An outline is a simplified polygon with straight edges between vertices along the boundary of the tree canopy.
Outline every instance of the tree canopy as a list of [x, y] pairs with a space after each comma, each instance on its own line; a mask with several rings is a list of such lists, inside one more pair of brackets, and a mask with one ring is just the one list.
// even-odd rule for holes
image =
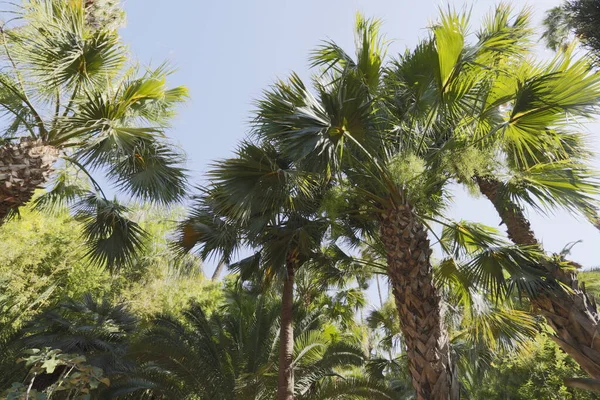
[[[530, 12], [499, 3], [477, 27], [467, 11], [444, 7], [415, 47], [392, 55], [379, 20], [356, 14], [354, 50], [347, 50], [329, 38], [309, 53], [310, 80], [295, 72], [266, 88], [256, 101], [248, 132], [228, 156], [213, 162], [193, 194], [188, 191], [183, 154], [167, 136], [174, 113], [188, 95], [185, 87], [167, 87], [168, 64], [146, 70], [133, 61], [118, 32], [126, 17], [118, 0], [26, 0], [12, 6], [19, 19], [0, 26], [0, 110], [0, 267], [0, 397], [13, 400], [172, 399], [325, 400], [594, 399], [600, 389], [600, 315], [596, 304], [600, 291], [600, 273], [570, 260], [571, 243], [558, 254], [550, 254], [529, 221], [529, 211], [548, 217], [557, 209], [597, 225], [600, 187], [589, 138], [581, 128], [600, 113], [600, 83], [594, 38], [597, 1], [572, 1], [548, 12], [544, 37], [557, 54], [543, 61], [531, 51], [537, 39]], [[476, 220], [455, 220], [448, 210], [456, 189], [463, 189], [487, 202], [502, 226], [489, 227]], [[567, 40], [571, 31], [591, 53], [581, 55]], [[210, 280], [204, 270], [209, 262], [218, 265]]]

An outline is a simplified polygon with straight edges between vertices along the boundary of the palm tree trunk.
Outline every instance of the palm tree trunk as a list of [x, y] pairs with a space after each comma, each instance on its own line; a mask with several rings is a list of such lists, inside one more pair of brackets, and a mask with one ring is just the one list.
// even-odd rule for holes
[[383, 305], [382, 294], [380, 285], [379, 276], [378, 274], [375, 275], [376, 281], [378, 294], [380, 305], [381, 308]]
[[46, 145], [40, 140], [28, 138], [22, 138], [17, 142], [9, 142], [0, 146], [0, 224], [10, 212], [30, 201], [36, 189], [46, 184], [53, 170], [53, 166], [58, 157], [58, 150], [51, 146]]
[[120, 28], [124, 23], [124, 14], [121, 7], [121, 1], [119, 0], [100, 1], [96, 0], [84, 0], [84, 3], [86, 22], [88, 26], [94, 29], [107, 28], [107, 27], [114, 28]]
[[382, 218], [381, 233], [387, 256], [389, 276], [400, 320], [403, 337], [405, 343], [413, 385], [416, 391], [418, 400], [453, 400], [459, 397], [458, 384], [455, 374], [456, 370], [451, 361], [448, 336], [444, 326], [441, 309], [441, 299], [434, 284], [432, 267], [430, 262], [431, 248], [425, 229], [408, 204], [389, 210]]
[[[579, 284], [576, 273], [562, 268], [554, 263], [546, 262], [541, 265], [550, 275], [571, 289], [572, 293], [564, 291], [549, 293], [543, 293], [531, 300], [533, 305], [545, 318], [547, 322], [555, 331], [554, 341], [582, 367], [593, 378], [600, 379], [600, 333], [599, 328], [600, 318], [594, 299], [588, 296], [585, 290], [585, 286]], [[535, 246], [542, 251], [542, 246], [536, 238], [527, 219], [519, 206], [498, 195], [503, 186], [498, 180], [488, 176], [476, 176], [475, 179], [482, 194], [492, 202], [502, 220], [506, 225], [509, 238], [517, 245]], [[574, 266], [579, 267], [575, 262], [569, 262]]]
[[286, 268], [287, 272], [283, 287], [281, 311], [281, 319], [278, 375], [278, 391], [277, 400], [294, 400], [294, 394], [293, 350], [294, 345], [293, 324], [293, 299], [295, 267], [297, 263], [294, 255], [290, 254], [286, 263]]
[[224, 262], [220, 262], [217, 266], [211, 278], [211, 281], [217, 281], [221, 275], [226, 264]]

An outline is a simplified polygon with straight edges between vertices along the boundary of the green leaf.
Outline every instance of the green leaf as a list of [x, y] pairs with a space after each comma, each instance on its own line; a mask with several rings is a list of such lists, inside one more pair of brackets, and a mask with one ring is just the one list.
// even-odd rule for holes
[[52, 374], [58, 366], [63, 365], [64, 365], [63, 361], [59, 359], [53, 358], [51, 358], [51, 359], [44, 361], [41, 366], [48, 374]]
[[439, 86], [444, 91], [453, 74], [456, 70], [465, 44], [464, 39], [464, 34], [468, 17], [466, 13], [460, 14], [454, 11], [448, 10], [448, 12], [440, 12], [440, 21], [434, 26], [433, 30], [439, 62], [439, 74], [438, 78]]

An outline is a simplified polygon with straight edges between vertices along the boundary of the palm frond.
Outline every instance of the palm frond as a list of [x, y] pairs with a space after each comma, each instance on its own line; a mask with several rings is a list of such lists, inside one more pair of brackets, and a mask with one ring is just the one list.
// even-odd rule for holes
[[542, 255], [534, 249], [528, 249], [510, 246], [491, 247], [479, 252], [465, 266], [469, 280], [477, 286], [487, 288], [492, 296], [503, 298], [515, 290], [519, 293], [525, 293], [529, 298], [534, 298], [544, 291], [553, 287], [553, 282], [539, 267]]
[[586, 217], [595, 217], [597, 206], [597, 196], [600, 192], [600, 183], [597, 179], [597, 173], [584, 164], [571, 160], [566, 160], [549, 163], [539, 163], [517, 173], [504, 185], [501, 195], [506, 196], [512, 201], [528, 205], [539, 211], [544, 212], [561, 207], [571, 212], [578, 213]]
[[33, 205], [34, 209], [46, 212], [57, 212], [66, 209], [67, 206], [75, 204], [77, 200], [89, 194], [90, 188], [86, 181], [77, 177], [72, 170], [68, 168], [64, 168], [55, 173], [50, 189], [41, 194], [33, 199]]
[[203, 259], [209, 258], [217, 253], [221, 254], [220, 259], [227, 264], [231, 264], [231, 259], [236, 250], [242, 243], [242, 239], [237, 225], [218, 214], [214, 201], [209, 192], [205, 190], [205, 195], [201, 195], [196, 197], [192, 206], [190, 214], [180, 223], [178, 229], [179, 235], [174, 244], [180, 249], [186, 252], [191, 251], [195, 246], [200, 246], [200, 254]]
[[75, 216], [83, 225], [83, 233], [90, 246], [88, 254], [92, 262], [105, 265], [109, 268], [121, 268], [127, 266], [133, 261], [136, 254], [143, 249], [145, 233], [139, 225], [126, 217], [127, 208], [114, 201], [110, 201], [90, 193], [76, 204]]
[[449, 88], [449, 83], [453, 75], [455, 75], [459, 72], [461, 58], [465, 44], [465, 37], [469, 15], [465, 12], [459, 13], [449, 8], [447, 12], [441, 11], [439, 19], [434, 25], [432, 29], [438, 58], [438, 64], [436, 70], [436, 76], [439, 90], [443, 93]]
[[463, 323], [464, 328], [455, 334], [452, 340], [456, 340], [465, 341], [475, 347], [485, 348], [489, 349], [493, 352], [507, 352], [514, 351], [519, 345], [523, 345], [533, 338], [539, 331], [538, 323], [533, 315], [526, 312], [488, 303], [482, 299], [480, 299], [478, 306], [471, 309], [471, 312], [466, 312], [466, 319]]
[[106, 84], [123, 65], [126, 58], [126, 52], [116, 31], [102, 30], [91, 30], [86, 26], [84, 6], [82, 2], [57, 2], [31, 1], [28, 7], [23, 8], [23, 17], [28, 23], [20, 29], [8, 30], [6, 34], [15, 60], [30, 78], [39, 80], [42, 85], [86, 89]]
[[586, 58], [574, 60], [570, 52], [558, 54], [555, 59], [547, 64], [532, 68], [526, 68], [518, 79], [518, 84], [514, 93], [514, 103], [509, 112], [507, 121], [502, 130], [498, 132], [503, 137], [511, 162], [527, 167], [528, 157], [535, 157], [536, 148], [539, 144], [538, 135], [548, 129], [559, 128], [572, 123], [574, 118], [580, 117], [587, 118], [591, 116], [597, 108], [600, 91], [600, 78], [590, 70], [589, 62]]
[[[253, 126], [253, 134], [257, 137], [276, 141], [281, 152], [288, 155], [294, 160], [306, 160], [314, 151], [335, 161], [337, 149], [328, 138], [328, 134], [333, 124], [325, 108], [309, 90], [296, 74], [292, 74], [288, 82], [278, 81], [269, 91], [265, 91], [262, 98], [257, 103], [257, 114]], [[339, 135], [332, 135], [332, 139], [338, 141]], [[321, 163], [312, 169], [316, 169], [325, 165]], [[314, 157], [310, 162], [318, 160]], [[309, 164], [308, 160], [305, 164]]]
[[484, 63], [494, 60], [497, 62], [501, 59], [507, 60], [507, 59], [524, 57], [529, 51], [532, 44], [531, 9], [525, 8], [513, 16], [513, 8], [508, 3], [500, 3], [484, 18], [481, 29], [477, 33], [478, 43], [477, 45], [480, 58], [478, 61], [483, 65], [491, 65]]
[[186, 191], [186, 183], [187, 179], [186, 172], [181, 166], [184, 161], [182, 155], [163, 143], [141, 140], [135, 147], [130, 154], [124, 154], [113, 164], [107, 175], [114, 180], [118, 188], [138, 198], [148, 201], [157, 201], [166, 204], [176, 202], [183, 198]]
[[447, 223], [442, 229], [441, 244], [447, 253], [451, 254], [458, 259], [467, 257], [482, 249], [496, 245], [506, 244], [506, 241], [500, 235], [499, 231], [486, 225], [464, 221]]
[[251, 221], [251, 217], [259, 221], [262, 214], [264, 223], [283, 210], [300, 211], [303, 207], [302, 202], [312, 203], [315, 191], [319, 188], [318, 176], [309, 173], [296, 168], [289, 159], [285, 157], [273, 147], [267, 144], [259, 145], [248, 143], [243, 143], [238, 150], [236, 157], [224, 160], [215, 164], [209, 175], [216, 187], [214, 193], [215, 201], [224, 215], [239, 221]]
[[[330, 378], [321, 383], [316, 390], [310, 392], [309, 396], [304, 396], [300, 398], [319, 400], [340, 400], [344, 399], [351, 400], [359, 400], [374, 399], [389, 400], [399, 398], [397, 392], [380, 382], [369, 380], [365, 378], [357, 378], [351, 377], [349, 378]], [[402, 398], [408, 399], [410, 395], [406, 392]]]
[[327, 41], [311, 53], [311, 67], [324, 67], [323, 76], [332, 70], [338, 75], [348, 71], [354, 71], [359, 75], [361, 80], [369, 89], [372, 93], [376, 93], [379, 89], [383, 62], [385, 58], [387, 45], [380, 33], [381, 21], [376, 19], [368, 19], [358, 12], [355, 19], [355, 38], [356, 60], [355, 60], [333, 41]]

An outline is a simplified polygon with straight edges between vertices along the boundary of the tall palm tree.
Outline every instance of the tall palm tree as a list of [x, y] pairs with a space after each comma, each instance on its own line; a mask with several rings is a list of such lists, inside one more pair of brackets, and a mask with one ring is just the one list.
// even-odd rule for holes
[[[521, 280], [530, 281], [524, 285], [534, 290], [534, 283], [542, 284], [535, 275], [524, 278], [523, 265], [535, 265], [535, 254], [522, 251], [519, 247], [512, 245], [494, 229], [479, 224], [462, 221], [448, 224], [443, 230], [440, 241], [444, 256], [435, 266], [436, 284], [444, 299], [447, 311], [445, 317], [449, 331], [451, 352], [456, 360], [461, 391], [468, 396], [472, 384], [477, 384], [485, 372], [490, 370], [493, 359], [499, 355], [509, 354], [532, 339], [538, 332], [539, 321], [531, 314], [516, 308], [512, 298], [503, 295], [495, 280], [490, 276], [495, 271], [504, 269], [512, 272], [513, 276], [505, 275], [507, 285], [522, 285]], [[389, 353], [389, 358], [392, 362], [401, 363], [402, 351], [402, 333], [399, 320], [393, 309], [393, 298], [378, 309], [371, 312], [367, 320], [370, 327], [378, 332], [379, 342], [376, 347], [380, 352]], [[385, 259], [385, 254], [374, 254], [375, 259]]]
[[[582, 144], [582, 137], [568, 129], [569, 124], [592, 115], [600, 97], [600, 78], [589, 68], [589, 59], [574, 60], [569, 52], [559, 55], [549, 63], [537, 63], [528, 56], [531, 40], [527, 11], [513, 15], [509, 7], [501, 5], [492, 12], [477, 35], [478, 43], [468, 44], [465, 39], [468, 20], [464, 14], [448, 13], [435, 28], [435, 42], [425, 43], [393, 64], [386, 77], [386, 89], [391, 91], [388, 102], [391, 111], [400, 121], [398, 125], [423, 130], [423, 146], [429, 142], [435, 151], [427, 157], [441, 175], [479, 190], [493, 203], [515, 244], [541, 250], [523, 211], [523, 205], [529, 205], [540, 210], [559, 207], [578, 212], [591, 219], [596, 207], [594, 197], [598, 192], [598, 183], [586, 159], [589, 153]], [[568, 287], [567, 293], [555, 284], [527, 292], [536, 308], [557, 332], [555, 340], [593, 376], [598, 376], [595, 333], [598, 325], [598, 315], [595, 304], [578, 284], [575, 274], [570, 270], [576, 263], [551, 261], [542, 256], [538, 264], [537, 272]], [[444, 57], [437, 56], [444, 44]]]
[[[495, 61], [514, 49], [510, 46], [523, 35], [527, 14], [517, 15], [514, 21], [509, 21], [510, 14], [502, 7], [490, 17], [472, 45], [466, 42], [468, 15], [448, 10], [431, 29], [431, 36], [393, 62], [388, 69], [383, 67], [385, 45], [378, 33], [379, 23], [358, 18], [356, 59], [332, 42], [328, 42], [313, 54], [313, 64], [325, 70], [314, 79], [316, 94], [312, 94], [295, 74], [286, 82], [279, 82], [260, 100], [254, 129], [255, 135], [270, 140], [301, 168], [320, 173], [335, 180], [338, 200], [328, 214], [347, 226], [340, 234], [354, 242], [357, 237], [372, 237], [384, 247], [387, 260], [387, 272], [391, 282], [407, 348], [413, 382], [418, 398], [456, 398], [458, 391], [455, 368], [450, 356], [440, 297], [434, 282], [433, 268], [430, 259], [432, 249], [426, 232], [430, 221], [444, 219], [441, 215], [447, 199], [446, 187], [457, 175], [456, 171], [473, 169], [471, 158], [461, 157], [475, 145], [465, 139], [472, 131], [478, 110], [472, 101], [502, 72]], [[492, 98], [495, 106], [503, 104], [504, 98]]]
[[[114, 13], [121, 11], [111, 2], [86, 1], [28, 0], [16, 9], [17, 25], [4, 24], [0, 30], [2, 37], [0, 61], [3, 71], [0, 75], [0, 107], [4, 115], [0, 146], [0, 221], [31, 200], [37, 187], [51, 185], [50, 191], [35, 202], [41, 207], [59, 202], [75, 205], [77, 214], [83, 219], [86, 234], [99, 260], [111, 263], [125, 262], [140, 245], [141, 229], [126, 218], [126, 209], [115, 201], [107, 199], [100, 186], [92, 176], [92, 172], [100, 171], [123, 192], [140, 199], [167, 203], [176, 201], [183, 195], [185, 179], [181, 156], [165, 138], [164, 134], [176, 105], [185, 99], [187, 92], [183, 87], [168, 89], [165, 82], [169, 72], [165, 66], [139, 74], [137, 65], [126, 65], [128, 53], [117, 32], [117, 26], [103, 19], [118, 20]], [[54, 173], [56, 165], [63, 165], [88, 181], [88, 185], [79, 185], [69, 172]], [[104, 22], [93, 24], [90, 19]]]
[[235, 157], [218, 162], [209, 174], [213, 184], [193, 208], [191, 215], [182, 225], [181, 245], [188, 250], [200, 244], [203, 259], [217, 253], [221, 254], [220, 262], [230, 264], [233, 253], [243, 245], [258, 250], [253, 256], [232, 265], [231, 269], [240, 269], [242, 281], [258, 274], [266, 285], [274, 281], [283, 283], [282, 291], [278, 399], [293, 399], [294, 394], [293, 357], [293, 331], [294, 281], [297, 270], [318, 254], [328, 226], [326, 222], [319, 214], [319, 198], [324, 182], [314, 175], [297, 169], [290, 161], [267, 142], [256, 144], [245, 142], [240, 146]]
[[[358, 16], [357, 21], [357, 56], [355, 60], [334, 43], [327, 43], [314, 54], [314, 66], [324, 66], [326, 71], [315, 80], [316, 95], [312, 94], [297, 75], [293, 75], [288, 82], [278, 82], [259, 102], [254, 130], [256, 136], [269, 139], [302, 168], [329, 176], [342, 186], [340, 203], [345, 210], [339, 215], [349, 223], [342, 236], [351, 237], [357, 232], [361, 235], [373, 237], [382, 242], [387, 254], [387, 272], [391, 282], [407, 348], [413, 382], [419, 399], [440, 399], [457, 398], [458, 390], [448, 346], [448, 338], [441, 313], [440, 297], [434, 284], [433, 269], [430, 260], [431, 248], [422, 217], [435, 214], [439, 209], [444, 180], [432, 173], [415, 184], [413, 167], [418, 168], [429, 148], [428, 142], [421, 149], [418, 130], [399, 130], [395, 123], [390, 123], [390, 116], [382, 102], [385, 92], [382, 87], [384, 72], [382, 65], [386, 47], [378, 33], [379, 23]], [[410, 166], [406, 160], [416, 161]]]
[[[585, 158], [588, 152], [576, 132], [567, 132], [567, 125], [579, 116], [586, 115], [600, 96], [600, 81], [598, 76], [586, 74], [583, 60], [570, 65], [568, 60], [562, 59], [562, 68], [549, 68], [548, 72], [534, 77], [539, 82], [549, 79], [558, 85], [557, 92], [540, 94], [541, 102], [554, 105], [551, 111], [542, 111], [539, 104], [526, 107], [519, 111], [530, 115], [537, 122], [523, 121], [536, 136], [531, 145], [536, 154], [523, 162], [510, 163], [507, 169], [499, 171], [494, 168], [484, 168], [476, 173], [473, 178], [479, 190], [493, 205], [505, 225], [509, 238], [516, 244], [543, 250], [542, 244], [538, 240], [525, 213], [525, 206], [530, 206], [535, 210], [543, 212], [561, 207], [593, 221], [596, 217], [596, 201], [593, 197], [600, 192], [600, 185], [593, 170]], [[596, 378], [600, 378], [600, 358], [593, 356], [591, 350], [600, 350], [600, 344], [594, 338], [600, 322], [596, 305], [578, 281], [576, 270], [581, 265], [568, 260], [540, 263], [540, 268], [569, 289], [555, 293], [542, 293], [531, 301], [557, 333], [555, 339], [562, 349], [576, 359], [583, 369]], [[514, 144], [507, 140], [502, 149], [507, 155], [514, 155]], [[518, 91], [515, 97], [516, 102], [525, 95]], [[573, 88], [573, 92], [567, 93], [565, 87]]]
[[[600, 185], [590, 164], [590, 153], [576, 123], [595, 115], [600, 99], [600, 76], [590, 69], [590, 60], [585, 58], [576, 59], [570, 50], [562, 52], [549, 62], [538, 63], [528, 56], [531, 39], [527, 13], [521, 13], [511, 18], [511, 9], [501, 5], [490, 16], [479, 35], [495, 45], [495, 54], [465, 65], [456, 73], [474, 81], [480, 90], [460, 100], [471, 106], [468, 117], [447, 118], [438, 133], [434, 132], [440, 147], [454, 147], [454, 159], [469, 160], [461, 167], [451, 160], [445, 163], [446, 173], [484, 195], [493, 205], [505, 226], [509, 237], [515, 244], [542, 251], [542, 244], [537, 240], [525, 213], [525, 205], [542, 212], [560, 207], [594, 221], [597, 207], [595, 197], [600, 192]], [[567, 290], [544, 289], [530, 295], [534, 307], [556, 332], [555, 341], [593, 377], [600, 378], [600, 359], [595, 355], [600, 345], [595, 337], [599, 322], [596, 304], [579, 284], [574, 269], [578, 264], [565, 260], [540, 260], [538, 267], [539, 272], [561, 283]], [[438, 81], [431, 79], [421, 81], [418, 91], [433, 94]], [[459, 44], [458, 60], [467, 60], [474, 48]], [[405, 82], [404, 87], [409, 86], [411, 75], [405, 78], [400, 67], [394, 70], [394, 76]], [[442, 96], [425, 99], [432, 103], [443, 102]], [[461, 148], [456, 143], [467, 144]]]

